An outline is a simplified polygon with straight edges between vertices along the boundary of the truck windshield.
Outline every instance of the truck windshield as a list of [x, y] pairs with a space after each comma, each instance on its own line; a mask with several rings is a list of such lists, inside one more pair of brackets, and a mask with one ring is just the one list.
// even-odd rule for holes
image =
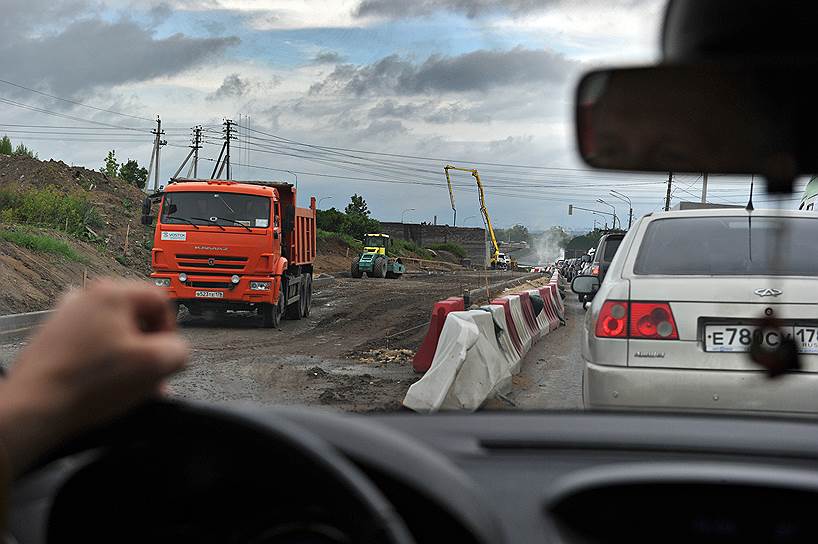
[[265, 197], [235, 193], [217, 192], [174, 192], [165, 194], [162, 210], [162, 224], [188, 224], [201, 225], [214, 224], [224, 227], [237, 227], [268, 228], [270, 223], [270, 199]]
[[385, 247], [385, 238], [381, 237], [376, 237], [365, 237], [365, 247]]

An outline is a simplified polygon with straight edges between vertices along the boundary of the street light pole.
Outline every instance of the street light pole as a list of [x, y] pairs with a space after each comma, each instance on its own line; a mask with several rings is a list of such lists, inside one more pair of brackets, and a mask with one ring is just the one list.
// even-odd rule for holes
[[325, 200], [326, 199], [331, 199], [334, 197], [330, 196], [325, 196], [327, 197], [322, 197], [318, 199], [318, 201], [317, 208], [320, 209], [321, 201]]
[[615, 190], [611, 190], [610, 193], [611, 195], [624, 201], [628, 203], [629, 209], [629, 223], [628, 230], [631, 228], [632, 224], [633, 211], [631, 199], [626, 195]]
[[401, 223], [405, 223], [404, 222], [405, 213], [411, 211], [415, 211], [415, 209], [414, 208], [410, 208], [408, 209], [404, 209], [401, 216]]
[[474, 215], [468, 217], [463, 220], [463, 225], [465, 226], [470, 219], [473, 219], [477, 217]]
[[613, 219], [612, 221], [613, 225], [613, 229], [616, 229], [617, 223], [617, 219], [615, 206], [611, 204], [606, 202], [602, 199], [601, 198], [596, 200], [598, 201], [596, 202], [603, 204], [612, 208], [613, 215]]

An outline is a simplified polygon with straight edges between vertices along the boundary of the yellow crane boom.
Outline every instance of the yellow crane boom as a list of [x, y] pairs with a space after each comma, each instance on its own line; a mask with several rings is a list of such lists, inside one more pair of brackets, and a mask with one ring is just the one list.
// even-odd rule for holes
[[452, 210], [453, 210], [453, 226], [456, 226], [456, 211], [455, 202], [452, 185], [449, 173], [449, 169], [456, 168], [447, 166], [444, 169], [446, 177]]
[[490, 263], [496, 267], [500, 250], [486, 205], [485, 200], [484, 188], [477, 169], [460, 167], [449, 165], [445, 165], [444, 170], [448, 185], [453, 211], [454, 209], [454, 199], [451, 180], [449, 174], [449, 170], [456, 170], [470, 173], [475, 179], [477, 184], [480, 204], [480, 209], [485, 221], [487, 229], [492, 245], [492, 254]]

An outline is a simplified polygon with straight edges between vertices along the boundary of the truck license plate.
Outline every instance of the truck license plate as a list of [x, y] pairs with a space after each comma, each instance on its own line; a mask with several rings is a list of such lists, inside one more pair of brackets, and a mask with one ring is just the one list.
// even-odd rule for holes
[[780, 330], [764, 329], [758, 326], [748, 325], [706, 325], [705, 330], [705, 352], [747, 352], [754, 339], [758, 338], [765, 347], [776, 348], [783, 338], [790, 338], [794, 337], [801, 353], [818, 353], [818, 327], [802, 326], [798, 325], [792, 326], [784, 326]]
[[195, 296], [202, 298], [224, 298], [224, 293], [220, 291], [195, 291]]

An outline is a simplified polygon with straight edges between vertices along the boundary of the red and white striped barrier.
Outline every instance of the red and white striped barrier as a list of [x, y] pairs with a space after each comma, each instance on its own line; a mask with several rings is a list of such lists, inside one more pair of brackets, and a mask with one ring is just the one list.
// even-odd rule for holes
[[418, 411], [435, 411], [443, 409], [476, 410], [487, 400], [510, 390], [511, 376], [519, 372], [521, 361], [538, 340], [557, 328], [564, 319], [564, 313], [557, 287], [558, 278], [556, 272], [548, 286], [498, 298], [479, 310], [449, 311], [443, 315], [445, 321], [438, 335], [429, 327], [436, 343], [434, 355], [424, 376], [410, 387], [403, 402], [406, 407]]

